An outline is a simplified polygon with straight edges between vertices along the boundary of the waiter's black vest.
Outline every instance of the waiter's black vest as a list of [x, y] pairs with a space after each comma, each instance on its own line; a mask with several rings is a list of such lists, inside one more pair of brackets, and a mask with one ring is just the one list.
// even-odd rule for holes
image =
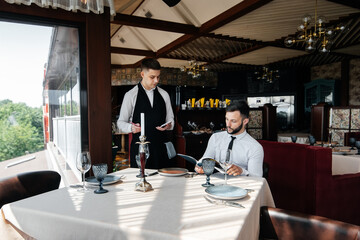
[[[154, 91], [153, 107], [152, 108], [148, 97], [145, 91], [140, 82], [138, 85], [138, 93], [135, 105], [132, 121], [135, 123], [141, 123], [140, 113], [145, 113], [145, 130], [146, 140], [150, 142], [149, 146], [150, 152], [150, 156], [147, 161], [146, 168], [154, 169], [158, 169], [162, 168], [167, 167], [169, 161], [167, 156], [164, 142], [166, 141], [166, 133], [158, 130], [157, 131], [156, 127], [164, 123], [166, 119], [166, 107], [165, 102], [163, 98], [156, 87]], [[138, 153], [139, 145], [134, 143], [139, 142], [140, 133], [136, 133], [138, 134], [133, 134], [131, 145], [130, 161], [131, 167], [137, 167], [135, 157]]]

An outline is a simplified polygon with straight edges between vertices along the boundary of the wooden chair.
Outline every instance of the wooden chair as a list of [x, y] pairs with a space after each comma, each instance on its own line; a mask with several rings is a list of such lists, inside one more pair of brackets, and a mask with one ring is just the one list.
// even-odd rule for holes
[[309, 240], [313, 239], [320, 240], [338, 239], [345, 240], [360, 240], [360, 227], [355, 225], [333, 220], [328, 218], [312, 215], [304, 214], [277, 208], [266, 207], [262, 207], [260, 211], [260, 239], [283, 239], [290, 240], [294, 239], [299, 240], [303, 239]]
[[345, 132], [344, 135], [344, 146], [350, 146], [349, 140], [352, 136], [353, 139], [354, 137], [356, 141], [359, 141], [360, 139], [360, 132]]
[[57, 189], [59, 186], [61, 178], [60, 174], [54, 171], [45, 170], [47, 171], [37, 171], [21, 173], [11, 177], [0, 179], [0, 208], [5, 204], [26, 198], [43, 193], [49, 191]]

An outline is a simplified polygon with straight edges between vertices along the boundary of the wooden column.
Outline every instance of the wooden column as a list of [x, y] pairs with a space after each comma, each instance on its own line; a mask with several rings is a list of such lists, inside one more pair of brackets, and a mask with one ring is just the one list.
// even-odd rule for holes
[[264, 126], [263, 133], [263, 139], [267, 140], [276, 141], [277, 141], [277, 133], [276, 114], [276, 107], [271, 104], [264, 104], [263, 109], [263, 122]]
[[112, 170], [112, 139], [111, 116], [111, 80], [110, 63], [110, 31], [109, 27], [110, 17], [109, 10], [107, 7], [104, 14], [96, 14], [90, 13], [86, 15], [86, 50], [87, 72], [88, 104], [88, 119], [89, 147], [93, 164], [100, 163], [107, 163], [110, 173]]
[[319, 103], [316, 105], [312, 106], [311, 111], [311, 134], [315, 137], [316, 141], [322, 141], [326, 142], [328, 139], [328, 127], [329, 117], [329, 105], [326, 103]]

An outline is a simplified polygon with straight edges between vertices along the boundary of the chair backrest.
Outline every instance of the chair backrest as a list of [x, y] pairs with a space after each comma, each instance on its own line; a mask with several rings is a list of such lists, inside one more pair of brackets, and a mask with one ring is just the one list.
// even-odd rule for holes
[[344, 146], [350, 146], [349, 139], [350, 138], [352, 137], [355, 138], [356, 141], [359, 141], [360, 139], [360, 132], [345, 132], [344, 135]]
[[355, 225], [333, 220], [328, 218], [312, 215], [304, 214], [277, 208], [262, 207], [260, 211], [260, 239], [287, 239], [289, 240], [294, 239], [299, 240], [304, 239], [308, 240], [310, 239], [323, 240], [334, 239], [351, 240], [360, 239], [360, 227]]
[[0, 208], [5, 204], [23, 199], [29, 197], [53, 190], [57, 189], [59, 186], [61, 178], [60, 174], [54, 171], [47, 170], [43, 171], [38, 171], [22, 173], [16, 175], [8, 178], [0, 179]]
[[168, 141], [170, 142], [165, 142], [166, 147], [169, 160], [170, 159], [171, 159], [175, 157], [177, 155], [176, 152], [175, 148], [172, 142]]
[[264, 162], [263, 163], [263, 176], [266, 180], [268, 178], [269, 172], [269, 168], [270, 168], [268, 163]]

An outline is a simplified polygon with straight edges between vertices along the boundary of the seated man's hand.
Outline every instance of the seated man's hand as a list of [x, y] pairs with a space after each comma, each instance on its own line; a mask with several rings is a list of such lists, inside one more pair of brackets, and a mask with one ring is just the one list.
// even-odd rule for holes
[[203, 174], [204, 172], [202, 168], [203, 167], [201, 167], [197, 165], [195, 167], [195, 171], [200, 174]]
[[243, 171], [241, 167], [238, 166], [233, 164], [228, 170], [227, 173], [230, 175], [237, 176], [241, 175]]

